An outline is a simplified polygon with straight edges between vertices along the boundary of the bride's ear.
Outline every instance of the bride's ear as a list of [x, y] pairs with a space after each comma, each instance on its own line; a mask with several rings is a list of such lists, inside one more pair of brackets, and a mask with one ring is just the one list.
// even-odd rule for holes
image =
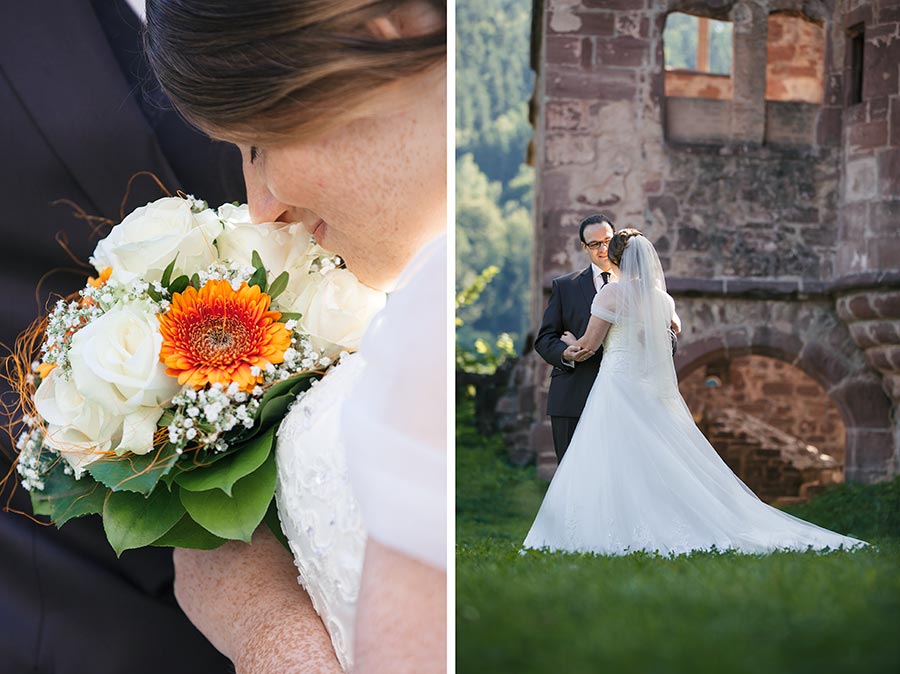
[[446, 16], [437, 10], [433, 3], [422, 0], [412, 0], [403, 4], [389, 13], [371, 20], [367, 26], [376, 38], [384, 40], [393, 40], [430, 34], [439, 30], [446, 25]]

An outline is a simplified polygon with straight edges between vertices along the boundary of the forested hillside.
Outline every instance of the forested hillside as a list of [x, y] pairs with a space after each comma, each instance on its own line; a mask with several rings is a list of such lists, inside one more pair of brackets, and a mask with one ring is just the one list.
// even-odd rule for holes
[[[457, 255], [456, 280], [458, 289], [467, 288], [484, 269], [494, 264], [500, 269], [476, 302], [460, 309], [458, 341], [462, 349], [471, 349], [479, 336], [491, 344], [499, 333], [509, 332], [519, 348], [526, 333], [537, 326], [529, 325], [529, 273], [532, 245], [532, 217], [533, 169], [523, 164], [533, 129], [528, 120], [528, 102], [532, 94], [534, 75], [529, 65], [532, 0], [481, 0], [457, 3], [456, 139], [457, 217]], [[675, 12], [668, 18], [664, 39], [667, 67], [690, 69], [697, 67], [697, 18]], [[709, 71], [728, 74], [731, 68], [731, 23], [710, 21]]]
[[476, 303], [461, 309], [460, 344], [469, 349], [477, 337], [490, 338], [508, 331], [520, 345], [526, 331], [532, 232], [531, 217], [533, 170], [523, 164], [532, 129], [528, 121], [528, 103], [534, 82], [529, 63], [531, 12], [531, 0], [481, 0], [457, 4], [456, 142], [457, 152], [457, 258], [456, 277], [458, 289], [468, 286], [487, 266], [496, 265], [499, 271]]

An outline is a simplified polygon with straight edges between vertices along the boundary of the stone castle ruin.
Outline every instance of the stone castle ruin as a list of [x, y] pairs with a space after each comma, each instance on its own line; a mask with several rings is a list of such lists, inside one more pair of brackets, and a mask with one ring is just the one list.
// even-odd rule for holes
[[[737, 473], [768, 500], [804, 498], [832, 481], [875, 481], [897, 474], [900, 462], [900, 0], [534, 0], [532, 59], [537, 76], [531, 113], [535, 131], [530, 155], [536, 170], [532, 324], [537, 330], [553, 278], [587, 264], [578, 241], [578, 222], [597, 210], [611, 214], [618, 226], [638, 226], [656, 244], [684, 325], [676, 361], [682, 392], [702, 429]], [[533, 352], [521, 358], [499, 409], [513, 457], [521, 461], [536, 459], [541, 476], [551, 477], [556, 464], [545, 406], [550, 368]], [[667, 27], [676, 19], [691, 23], [698, 51], [687, 68], [666, 60]], [[726, 39], [731, 68], [711, 67], [709, 44]]]

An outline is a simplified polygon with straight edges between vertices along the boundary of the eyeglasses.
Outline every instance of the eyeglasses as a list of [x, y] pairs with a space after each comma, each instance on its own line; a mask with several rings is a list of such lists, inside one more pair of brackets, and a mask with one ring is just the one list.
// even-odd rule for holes
[[608, 240], [594, 241], [587, 243], [583, 243], [583, 246], [593, 251], [597, 251], [602, 247], [608, 247], [611, 240], [607, 239]]

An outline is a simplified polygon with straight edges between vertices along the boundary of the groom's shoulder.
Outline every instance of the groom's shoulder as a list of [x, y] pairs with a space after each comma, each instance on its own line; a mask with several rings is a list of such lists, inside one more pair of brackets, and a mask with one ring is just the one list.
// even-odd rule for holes
[[585, 273], [586, 269], [580, 269], [557, 277], [553, 279], [552, 283], [558, 285], [568, 285], [577, 282], [580, 276]]

